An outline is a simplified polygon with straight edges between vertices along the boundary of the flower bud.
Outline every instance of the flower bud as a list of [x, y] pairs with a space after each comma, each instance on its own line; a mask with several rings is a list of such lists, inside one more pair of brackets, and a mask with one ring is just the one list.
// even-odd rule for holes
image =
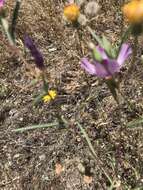
[[122, 9], [124, 15], [127, 20], [132, 24], [138, 24], [143, 22], [143, 0], [132, 0], [132, 1], [124, 5]]
[[72, 3], [74, 4], [71, 4], [65, 7], [64, 10], [64, 15], [67, 20], [71, 22], [76, 22], [80, 14], [80, 12], [79, 8], [76, 4]]
[[90, 16], [95, 16], [98, 12], [100, 8], [99, 4], [96, 2], [92, 1], [88, 3], [85, 8], [85, 14], [89, 15]]

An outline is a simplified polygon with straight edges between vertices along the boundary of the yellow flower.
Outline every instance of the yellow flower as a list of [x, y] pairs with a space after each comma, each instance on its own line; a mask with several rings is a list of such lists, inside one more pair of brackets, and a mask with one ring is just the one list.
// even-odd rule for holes
[[48, 92], [51, 98], [51, 99], [55, 99], [55, 98], [57, 95], [56, 91], [54, 90], [49, 90]]
[[132, 1], [124, 5], [122, 9], [123, 13], [125, 17], [130, 23], [135, 24], [139, 24], [143, 22], [143, 0], [132, 0]]
[[46, 95], [42, 98], [45, 103], [50, 102], [52, 100], [54, 100], [57, 95], [56, 91], [54, 90], [49, 90], [47, 95]]
[[45, 103], [50, 102], [51, 101], [51, 97], [48, 95], [46, 95], [42, 98]]
[[75, 3], [71, 4], [65, 7], [64, 10], [64, 15], [67, 20], [73, 22], [77, 21], [78, 17], [79, 17], [80, 13], [79, 7], [75, 4], [73, 4]]

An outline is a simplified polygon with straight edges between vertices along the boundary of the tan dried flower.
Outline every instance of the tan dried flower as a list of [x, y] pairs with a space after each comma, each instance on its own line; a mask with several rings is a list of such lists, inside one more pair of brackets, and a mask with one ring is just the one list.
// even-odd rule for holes
[[97, 2], [93, 1], [92, 1], [88, 3], [85, 8], [85, 14], [91, 16], [95, 16], [98, 12], [100, 8], [99, 4]]

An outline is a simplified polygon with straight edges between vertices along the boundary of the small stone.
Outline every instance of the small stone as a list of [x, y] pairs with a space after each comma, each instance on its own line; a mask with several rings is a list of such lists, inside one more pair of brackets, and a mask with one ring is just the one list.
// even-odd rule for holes
[[79, 163], [78, 166], [78, 168], [81, 173], [85, 173], [85, 168], [82, 163]]
[[42, 161], [46, 159], [46, 156], [47, 155], [43, 154], [39, 156], [40, 161]]

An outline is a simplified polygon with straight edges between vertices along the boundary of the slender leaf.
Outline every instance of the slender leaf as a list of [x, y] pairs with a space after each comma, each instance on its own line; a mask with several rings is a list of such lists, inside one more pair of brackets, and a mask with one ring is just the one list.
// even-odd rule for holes
[[14, 41], [15, 41], [15, 32], [17, 21], [18, 16], [21, 2], [21, 0], [16, 0], [16, 3], [13, 13], [11, 27], [11, 35]]
[[102, 61], [102, 57], [99, 51], [98, 52], [96, 48], [94, 48], [93, 51], [93, 58], [97, 61], [101, 62]]
[[26, 127], [15, 129], [11, 131], [13, 132], [23, 132], [29, 130], [36, 129], [45, 128], [57, 126], [60, 124], [56, 122], [54, 123], [44, 124], [34, 125]]
[[109, 40], [103, 35], [102, 38], [102, 40], [104, 48], [108, 54], [108, 55], [112, 56], [110, 55], [111, 53], [112, 46]]
[[35, 106], [39, 104], [41, 101], [44, 95], [46, 95], [45, 91], [42, 91], [41, 94], [36, 97], [33, 102], [33, 106], [34, 104]]
[[127, 124], [127, 128], [128, 127], [130, 128], [139, 127], [140, 124], [143, 124], [143, 117], [142, 117], [138, 119], [130, 122]]
[[104, 48], [104, 46], [101, 38], [97, 35], [96, 34], [90, 27], [87, 27], [88, 30], [92, 36], [98, 43], [100, 46]]
[[10, 44], [10, 45], [14, 45], [14, 41], [12, 37], [10, 32], [9, 31], [9, 26], [8, 21], [4, 18], [0, 16], [0, 22], [2, 26], [2, 28]]
[[[81, 123], [77, 122], [77, 125], [83, 134], [87, 142], [91, 152], [95, 158], [99, 158], [98, 157], [93, 147], [89, 137], [88, 136], [88, 135], [84, 129], [80, 124]], [[101, 168], [103, 171], [105, 175], [108, 179], [110, 181], [111, 185], [111, 187], [114, 182], [113, 181], [104, 169], [105, 168]]]
[[133, 26], [131, 24], [123, 34], [121, 38], [120, 44], [119, 45], [118, 52], [119, 52], [122, 45], [128, 38], [131, 33]]
[[80, 123], [77, 122], [77, 125], [83, 134], [85, 138], [92, 153], [96, 158], [97, 156], [97, 155], [93, 147], [89, 137], [88, 136], [88, 135], [84, 129], [80, 124]]

